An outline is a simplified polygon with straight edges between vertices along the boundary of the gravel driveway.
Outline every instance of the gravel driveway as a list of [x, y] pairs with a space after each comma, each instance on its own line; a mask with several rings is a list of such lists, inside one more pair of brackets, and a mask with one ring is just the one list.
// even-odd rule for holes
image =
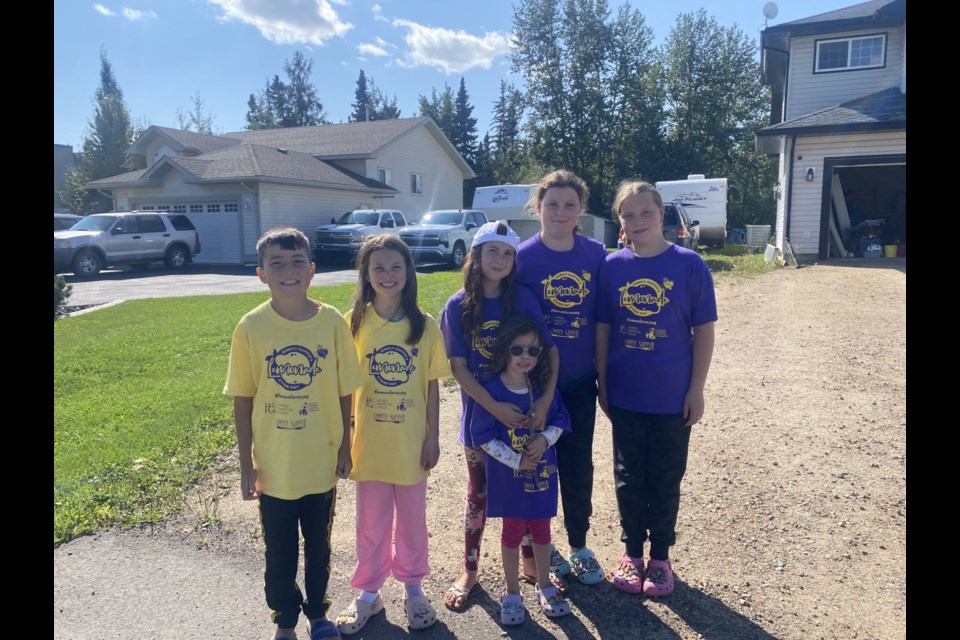
[[[462, 452], [456, 443], [459, 397], [456, 386], [441, 386], [442, 460], [429, 481], [428, 508], [433, 574], [424, 585], [440, 613], [436, 626], [413, 634], [405, 628], [400, 585], [389, 581], [383, 591], [387, 612], [372, 619], [356, 638], [391, 640], [401, 638], [486, 640], [495, 638], [714, 639], [900, 639], [906, 636], [905, 558], [906, 554], [906, 259], [843, 261], [781, 270], [739, 283], [721, 283], [717, 288], [719, 318], [715, 354], [707, 385], [705, 418], [693, 431], [673, 558], [678, 585], [674, 595], [657, 600], [619, 593], [609, 582], [594, 586], [570, 585], [573, 616], [554, 621], [539, 614], [532, 587], [524, 587], [529, 619], [519, 628], [504, 629], [497, 622], [500, 585], [499, 522], [492, 521], [485, 536], [480, 576], [483, 589], [466, 612], [458, 615], [442, 608], [442, 592], [459, 571], [464, 474]], [[240, 501], [235, 461], [227, 459], [206, 486], [186, 498], [186, 511], [160, 526], [87, 536], [54, 549], [54, 638], [63, 640], [220, 638], [236, 640], [268, 639], [271, 629], [262, 594], [262, 555], [256, 505]], [[596, 433], [594, 508], [589, 543], [609, 572], [621, 553], [613, 487], [609, 422], [599, 413]], [[351, 483], [342, 481], [333, 533], [332, 615], [351, 600], [354, 492]], [[215, 498], [220, 525], [199, 527], [204, 498]], [[563, 541], [561, 516], [554, 524], [554, 538]]]

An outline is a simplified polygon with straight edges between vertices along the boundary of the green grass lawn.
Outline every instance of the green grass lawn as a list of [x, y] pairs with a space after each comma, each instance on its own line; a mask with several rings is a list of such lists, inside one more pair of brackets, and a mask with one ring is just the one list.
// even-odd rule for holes
[[[241, 316], [270, 296], [265, 286], [263, 293], [136, 300], [54, 322], [54, 408], [54, 545], [111, 526], [127, 526], [159, 520], [184, 506], [187, 490], [235, 443], [231, 399], [222, 394], [232, 333]], [[439, 272], [418, 277], [420, 304], [437, 319], [445, 302], [462, 284], [459, 272]], [[704, 256], [718, 279], [745, 277], [776, 268], [763, 262], [762, 255]], [[311, 288], [309, 295], [346, 312], [355, 284]]]

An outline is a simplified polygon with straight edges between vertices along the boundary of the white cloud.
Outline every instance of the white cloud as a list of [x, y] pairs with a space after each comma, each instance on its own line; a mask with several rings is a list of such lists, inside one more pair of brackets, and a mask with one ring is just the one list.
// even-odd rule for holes
[[489, 31], [482, 38], [462, 31], [453, 31], [448, 29], [427, 27], [411, 21], [398, 19], [393, 21], [393, 25], [407, 27], [408, 33], [404, 38], [409, 48], [406, 61], [397, 61], [404, 67], [433, 66], [447, 73], [460, 73], [474, 67], [489, 68], [495, 58], [510, 52], [510, 39], [508, 35]]
[[116, 14], [102, 4], [93, 4], [93, 8], [99, 13], [106, 16], [112, 16]]
[[152, 11], [144, 11], [136, 10], [124, 7], [123, 12], [124, 17], [132, 21], [142, 20], [148, 18], [156, 18], [158, 17], [156, 13]]
[[305, 43], [323, 45], [326, 40], [343, 34], [354, 26], [350, 23], [342, 21], [328, 0], [289, 0], [285, 2], [277, 2], [273, 0], [208, 0], [214, 4], [219, 5], [224, 10], [224, 19], [233, 19], [255, 26], [265, 38], [279, 44], [290, 44]]
[[350, 2], [350, 0], [329, 0], [332, 2], [339, 5], [344, 6], [349, 6]]
[[362, 54], [381, 57], [388, 56], [389, 52], [382, 47], [375, 44], [367, 43], [362, 43], [356, 47]]
[[375, 21], [389, 22], [389, 19], [382, 15], [382, 7], [378, 4], [374, 4], [372, 8], [372, 13], [373, 11]]

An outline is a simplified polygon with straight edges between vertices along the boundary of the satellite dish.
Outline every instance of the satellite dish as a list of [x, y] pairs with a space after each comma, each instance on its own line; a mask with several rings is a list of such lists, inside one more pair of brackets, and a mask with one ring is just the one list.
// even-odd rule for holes
[[775, 18], [778, 14], [778, 8], [775, 2], [767, 2], [763, 7], [762, 11], [766, 19], [771, 19]]

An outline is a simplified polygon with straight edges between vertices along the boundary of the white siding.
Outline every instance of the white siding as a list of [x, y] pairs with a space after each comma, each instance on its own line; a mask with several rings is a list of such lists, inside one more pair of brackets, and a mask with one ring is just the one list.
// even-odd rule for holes
[[786, 121], [837, 105], [844, 102], [898, 85], [901, 79], [901, 52], [903, 41], [902, 29], [845, 32], [833, 34], [829, 37], [856, 36], [887, 32], [885, 68], [857, 70], [814, 74], [815, 42], [825, 37], [791, 38], [788, 78]]
[[[384, 200], [382, 207], [402, 210], [409, 220], [419, 220], [426, 211], [438, 209], [463, 209], [463, 174], [447, 153], [423, 127], [418, 127], [397, 139], [382, 150], [381, 154], [367, 162], [367, 176], [376, 179], [378, 167], [390, 168], [392, 175], [392, 186], [398, 190], [396, 198]], [[415, 195], [410, 192], [410, 173], [420, 174], [422, 178], [422, 195]]]
[[151, 166], [165, 156], [177, 156], [178, 154], [165, 143], [161, 138], [157, 137], [147, 146], [145, 153], [145, 159], [147, 167]]
[[777, 176], [778, 196], [776, 200], [776, 220], [775, 233], [776, 237], [775, 242], [778, 248], [783, 249], [783, 241], [785, 236], [784, 223], [787, 195], [787, 187], [786, 168], [785, 164], [787, 139], [780, 137], [781, 152], [779, 158], [778, 172]]
[[[821, 136], [798, 139], [795, 151], [795, 157], [803, 158], [793, 162], [790, 228], [787, 233], [796, 254], [817, 254], [819, 250], [821, 214], [824, 174], [824, 158], [877, 156], [906, 154], [906, 132], [885, 132], [881, 133], [840, 136]], [[804, 178], [805, 167], [815, 167], [816, 179], [812, 182], [806, 182]], [[778, 227], [783, 225], [778, 208]], [[787, 194], [784, 186], [784, 199]], [[778, 241], [781, 235], [778, 231]]]
[[900, 79], [899, 86], [901, 93], [906, 94], [906, 28], [904, 24], [903, 33], [903, 41], [901, 49], [900, 66]]
[[[317, 226], [330, 223], [331, 218], [337, 218], [345, 212], [360, 208], [381, 208], [380, 199], [370, 193], [329, 189], [269, 184], [262, 184], [260, 191], [260, 203], [261, 207], [260, 228], [255, 235], [246, 235], [244, 239], [246, 249], [255, 255], [255, 243], [261, 233], [276, 225], [288, 225], [300, 229], [313, 241]], [[384, 208], [395, 209], [394, 200], [386, 200]]]

